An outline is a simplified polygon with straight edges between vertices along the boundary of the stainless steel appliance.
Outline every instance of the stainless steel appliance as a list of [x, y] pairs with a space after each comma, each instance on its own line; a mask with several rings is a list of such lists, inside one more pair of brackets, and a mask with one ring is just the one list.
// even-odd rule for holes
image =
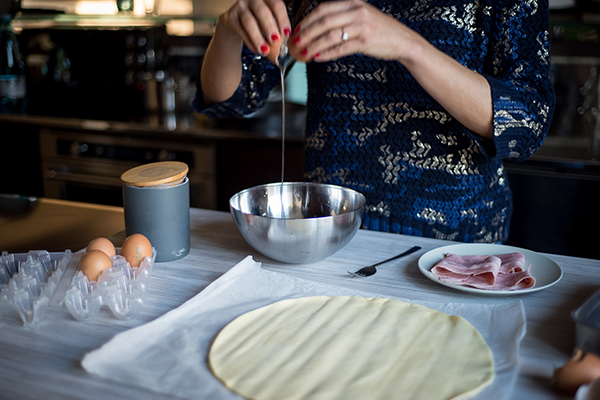
[[121, 176], [126, 171], [141, 164], [159, 161], [181, 161], [189, 166], [190, 191], [190, 206], [211, 209], [216, 209], [216, 188], [215, 145], [211, 143], [200, 144], [180, 143], [120, 136], [101, 135], [45, 129], [40, 134], [40, 148], [43, 179], [43, 197], [63, 199], [93, 203], [123, 206]]

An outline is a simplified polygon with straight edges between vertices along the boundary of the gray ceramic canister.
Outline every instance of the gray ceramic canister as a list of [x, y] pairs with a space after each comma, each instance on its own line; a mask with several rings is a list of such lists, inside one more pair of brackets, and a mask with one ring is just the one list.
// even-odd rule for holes
[[190, 217], [189, 180], [186, 175], [188, 170], [187, 165], [177, 162], [160, 162], [145, 165], [131, 169], [122, 175], [125, 225], [127, 236], [136, 233], [140, 233], [147, 237], [157, 253], [156, 262], [172, 261], [186, 256], [190, 249]]

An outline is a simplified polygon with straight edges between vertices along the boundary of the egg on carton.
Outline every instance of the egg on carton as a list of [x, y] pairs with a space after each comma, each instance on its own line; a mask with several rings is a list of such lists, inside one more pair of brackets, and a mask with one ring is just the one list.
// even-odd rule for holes
[[77, 321], [88, 321], [96, 318], [103, 306], [108, 307], [117, 319], [131, 319], [137, 315], [144, 301], [151, 273], [157, 254], [156, 250], [143, 235], [136, 234], [127, 238], [120, 249], [115, 248], [109, 240], [104, 238], [94, 239], [88, 246], [85, 251], [74, 253], [70, 251], [51, 253], [45, 250], [38, 250], [27, 253], [11, 254], [4, 251], [0, 257], [0, 323], [5, 313], [13, 309], [19, 314], [25, 326], [30, 325], [42, 319], [48, 307], [54, 305], [64, 305]]
[[99, 313], [102, 306], [107, 306], [112, 312], [114, 316], [120, 319], [131, 319], [137, 315], [143, 303], [146, 293], [152, 267], [156, 258], [156, 251], [146, 237], [140, 234], [132, 234], [125, 239], [121, 248], [117, 251], [111, 241], [105, 238], [98, 238], [91, 241], [80, 261], [78, 270], [73, 277], [71, 285], [65, 295], [64, 302], [73, 317], [80, 321], [86, 321], [94, 319]]
[[110, 257], [111, 267], [103, 269], [96, 280], [90, 280], [86, 274], [80, 269], [75, 273], [70, 287], [65, 294], [64, 302], [73, 317], [80, 321], [88, 321], [96, 318], [103, 306], [107, 306], [115, 317], [122, 319], [131, 319], [137, 315], [144, 301], [153, 265], [156, 258], [156, 250], [152, 247], [152, 256], [147, 256], [134, 268], [121, 253], [122, 249], [117, 249], [116, 255]]

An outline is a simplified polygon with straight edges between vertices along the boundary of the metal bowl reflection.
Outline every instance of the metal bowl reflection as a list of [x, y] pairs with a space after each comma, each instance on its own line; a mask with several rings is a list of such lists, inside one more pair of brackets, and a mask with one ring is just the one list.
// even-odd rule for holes
[[310, 183], [286, 183], [261, 185], [239, 192], [230, 199], [230, 209], [235, 222], [241, 234], [254, 249], [273, 259], [287, 263], [309, 263], [323, 259], [342, 249], [354, 236], [362, 223], [363, 211], [366, 200], [362, 194], [354, 190], [333, 185]]

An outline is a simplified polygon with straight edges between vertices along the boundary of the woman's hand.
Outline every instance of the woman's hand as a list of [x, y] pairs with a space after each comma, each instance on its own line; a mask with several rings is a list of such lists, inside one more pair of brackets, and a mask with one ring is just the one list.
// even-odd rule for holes
[[205, 54], [200, 75], [203, 99], [206, 105], [222, 102], [230, 98], [238, 88], [242, 78], [242, 63], [241, 58], [242, 46], [245, 42], [247, 47], [256, 53], [265, 56], [274, 62], [283, 39], [281, 35], [289, 35], [291, 30], [285, 4], [282, 0], [238, 0], [230, 9], [219, 17], [214, 34]]
[[425, 90], [457, 120], [469, 129], [485, 138], [493, 139], [492, 99], [490, 85], [483, 76], [467, 68], [435, 47], [415, 31], [362, 0], [341, 0], [321, 3], [299, 23], [289, 41], [290, 54], [298, 60], [306, 62], [312, 61], [319, 62], [331, 61], [352, 54], [360, 54], [379, 59], [401, 62]]
[[282, 35], [290, 37], [291, 31], [291, 25], [289, 20], [285, 3], [281, 0], [238, 0], [229, 10], [219, 17], [218, 24], [221, 24], [225, 29], [239, 37], [252, 52], [266, 56], [276, 57], [278, 50], [283, 40]]
[[293, 56], [297, 59], [306, 62], [312, 60], [319, 62], [328, 61], [356, 53], [379, 59], [402, 61], [403, 56], [410, 52], [409, 48], [411, 43], [422, 38], [399, 21], [382, 12], [378, 9], [362, 0], [345, 0], [343, 1], [332, 1], [321, 3], [308, 15], [300, 22], [289, 42], [290, 50]]

